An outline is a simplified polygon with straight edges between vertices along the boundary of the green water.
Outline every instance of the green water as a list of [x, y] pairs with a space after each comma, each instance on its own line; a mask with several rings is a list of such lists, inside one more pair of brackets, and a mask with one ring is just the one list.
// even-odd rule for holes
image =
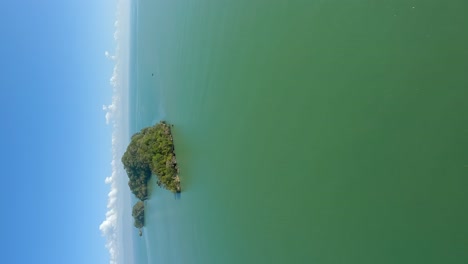
[[174, 124], [174, 135], [184, 192], [177, 201], [170, 193], [156, 188], [147, 204], [147, 226], [137, 244], [137, 263], [233, 263], [350, 263], [354, 264], [397, 263], [468, 263], [468, 108], [468, 15], [468, 1], [337, 1], [262, 1], [258, 0], [218, 1], [198, 0], [156, 1], [140, 0], [136, 19], [135, 74], [131, 100], [132, 132], [164, 119]]

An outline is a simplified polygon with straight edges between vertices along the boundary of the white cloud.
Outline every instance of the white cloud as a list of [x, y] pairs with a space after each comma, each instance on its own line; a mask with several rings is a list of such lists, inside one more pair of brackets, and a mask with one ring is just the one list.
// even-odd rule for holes
[[[124, 70], [123, 68], [121, 48], [124, 36], [121, 34], [122, 30], [122, 26], [128, 24], [128, 13], [129, 1], [125, 0], [120, 0], [117, 7], [117, 21], [114, 23], [115, 29], [114, 37], [116, 42], [115, 54], [111, 55], [111, 52], [105, 50], [104, 54], [107, 58], [113, 60], [115, 64], [110, 82], [111, 87], [113, 92], [112, 101], [109, 105], [103, 105], [103, 110], [105, 113], [106, 124], [111, 124], [113, 128], [112, 137], [112, 160], [111, 165], [112, 171], [111, 175], [105, 178], [105, 183], [111, 186], [108, 196], [107, 210], [104, 221], [100, 224], [99, 228], [102, 234], [106, 239], [106, 248], [108, 249], [110, 258], [110, 264], [119, 264], [119, 250], [122, 246], [122, 241], [120, 241], [121, 223], [121, 206], [122, 202], [120, 200], [122, 195], [119, 190], [119, 183], [121, 183], [125, 174], [120, 163], [121, 149], [120, 144], [124, 134], [127, 132], [122, 132], [123, 122], [121, 117], [122, 101], [121, 101], [123, 86], [125, 86], [121, 77]], [[124, 15], [123, 11], [127, 12]]]
[[[107, 113], [105, 114], [106, 124], [107, 124], [111, 123], [111, 119], [115, 117], [118, 113], [119, 114], [118, 110], [118, 106], [120, 102], [120, 96], [116, 95], [114, 95], [112, 99], [112, 103], [109, 105], [103, 105], [103, 110]], [[117, 87], [117, 82], [116, 85]]]
[[[117, 204], [118, 196], [118, 186], [117, 181], [118, 173], [118, 169], [115, 162], [115, 154], [113, 161], [111, 162], [112, 168], [112, 175], [106, 178], [105, 182], [111, 186], [110, 191], [108, 195], [108, 204], [107, 206], [108, 210], [106, 214], [106, 218], [101, 224], [99, 228], [104, 236], [107, 238], [106, 248], [109, 250], [110, 258], [110, 264], [117, 264], [118, 256], [118, 240], [117, 235], [118, 215], [119, 217]], [[117, 150], [117, 146], [113, 145], [113, 153], [116, 148]]]
[[109, 51], [105, 51], [105, 53], [104, 53], [106, 57], [107, 58], [112, 60], [116, 60], [118, 58], [114, 55], [110, 55]]
[[[118, 262], [119, 251], [118, 250], [118, 225], [119, 209], [117, 205], [119, 191], [118, 188], [118, 178], [121, 174], [120, 168], [117, 166], [118, 154], [118, 146], [119, 142], [116, 138], [117, 133], [116, 130], [117, 126], [114, 122], [114, 131], [112, 137], [112, 160], [111, 164], [112, 170], [112, 174], [105, 178], [105, 183], [110, 185], [110, 190], [108, 194], [108, 199], [106, 217], [99, 227], [100, 230], [107, 240], [106, 247], [109, 251], [110, 257], [110, 264], [117, 264]], [[107, 117], [109, 113], [108, 111], [106, 114], [106, 119], [109, 121]], [[104, 106], [104, 108], [110, 108], [105, 106]]]

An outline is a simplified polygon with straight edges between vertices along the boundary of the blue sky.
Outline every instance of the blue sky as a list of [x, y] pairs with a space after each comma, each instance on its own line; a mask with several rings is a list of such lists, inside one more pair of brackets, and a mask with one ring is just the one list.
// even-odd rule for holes
[[111, 143], [112, 125], [107, 125], [103, 105], [111, 103], [113, 92], [109, 80], [112, 75], [115, 62], [103, 56], [105, 51], [114, 52], [116, 47], [114, 37], [117, 0], [42, 0], [0, 1], [0, 30], [1, 34], [0, 49], [0, 79], [1, 83], [0, 104], [1, 125], [0, 139], [1, 145], [0, 164], [2, 171], [1, 210], [0, 263], [68, 263], [109, 263], [109, 253], [105, 247], [106, 241], [98, 227], [105, 218], [109, 187], [103, 180], [111, 174], [112, 147]]

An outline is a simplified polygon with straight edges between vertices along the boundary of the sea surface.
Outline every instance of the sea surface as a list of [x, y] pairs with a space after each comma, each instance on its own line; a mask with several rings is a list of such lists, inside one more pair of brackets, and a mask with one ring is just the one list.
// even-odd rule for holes
[[259, 0], [134, 0], [132, 12], [130, 130], [132, 134], [161, 120], [174, 124], [173, 132], [183, 191], [179, 198], [153, 184], [152, 196], [146, 203], [146, 224], [141, 239], [134, 228], [135, 264], [237, 264], [241, 263], [392, 264], [468, 263], [468, 1], [412, 0], [377, 1], [365, 0], [305, 0], [301, 1]]

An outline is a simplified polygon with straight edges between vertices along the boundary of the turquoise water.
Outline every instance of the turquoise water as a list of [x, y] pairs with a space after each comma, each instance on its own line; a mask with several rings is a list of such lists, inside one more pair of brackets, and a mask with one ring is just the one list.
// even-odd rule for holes
[[467, 1], [392, 1], [383, 3], [372, 1], [218, 1], [196, 0], [160, 1], [135, 1], [132, 55], [132, 82], [130, 102], [131, 134], [162, 119], [173, 124], [177, 156], [180, 164], [183, 192], [180, 199], [156, 187], [146, 205], [146, 225], [142, 239], [135, 234], [136, 263], [370, 263], [468, 263], [468, 192], [468, 129], [467, 106], [468, 96], [466, 70], [468, 66]]

